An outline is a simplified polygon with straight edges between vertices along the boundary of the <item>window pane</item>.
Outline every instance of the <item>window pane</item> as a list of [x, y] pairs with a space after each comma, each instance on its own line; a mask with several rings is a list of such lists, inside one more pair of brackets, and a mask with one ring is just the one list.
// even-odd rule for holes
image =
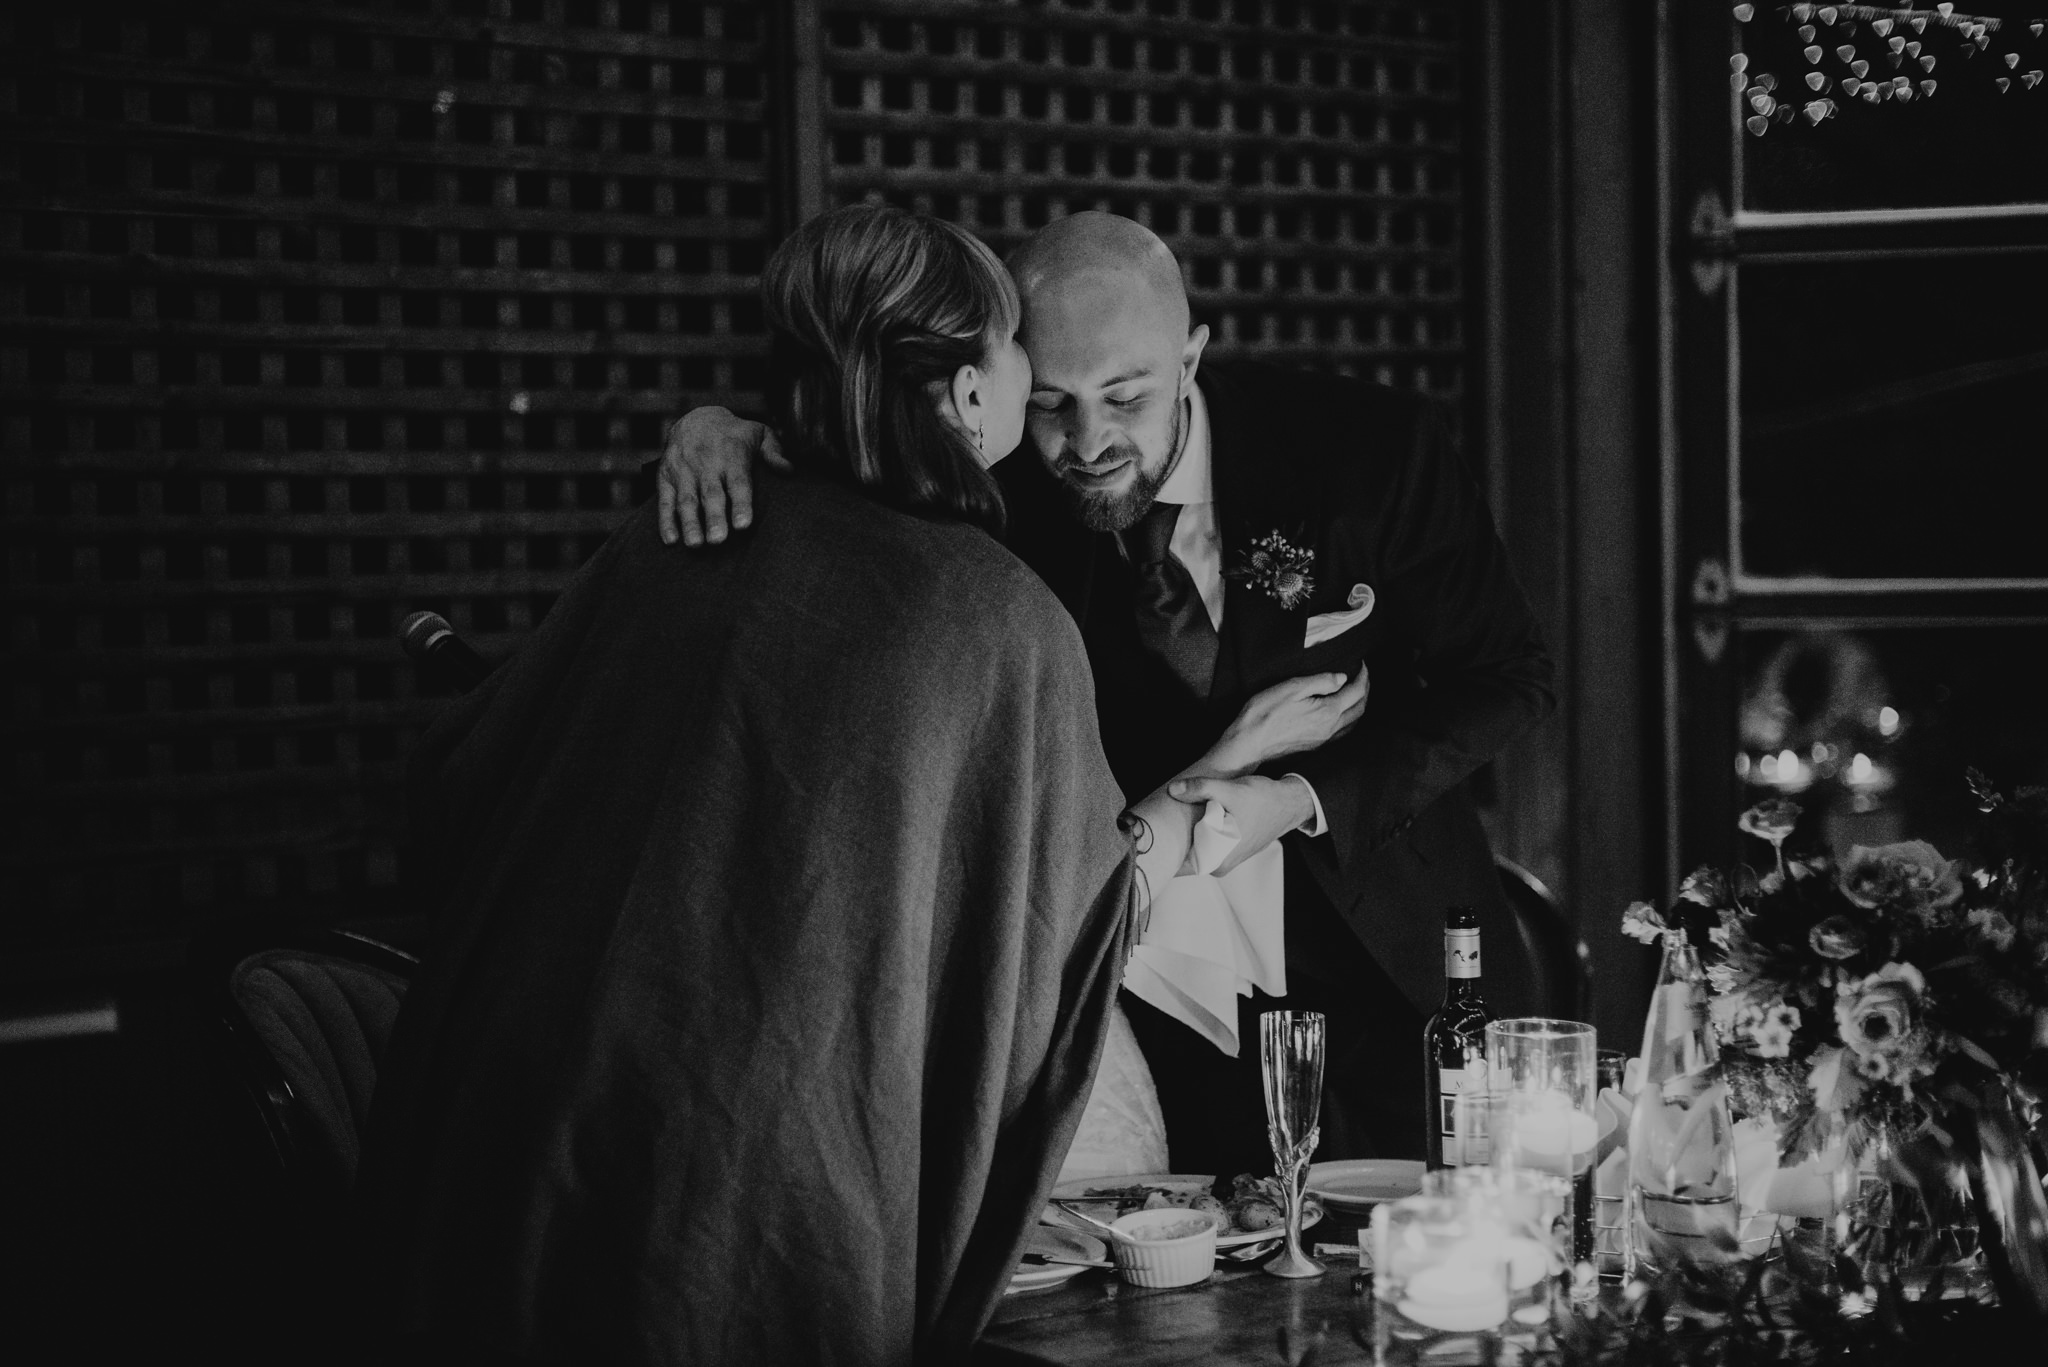
[[2041, 536], [2037, 487], [2048, 438], [2043, 395], [2048, 378], [2048, 253], [1744, 267], [1739, 278], [1742, 416], [1740, 533], [1743, 569], [1750, 574], [1936, 578], [2048, 577], [2048, 537]]
[[[1736, 768], [1750, 802], [1783, 793], [1805, 809], [1795, 846], [1846, 848], [1909, 839], [1928, 839], [1953, 858], [1964, 850], [1974, 809], [1966, 769], [1978, 767], [2003, 791], [2048, 781], [2048, 718], [2039, 681], [2048, 662], [2048, 626], [1956, 626], [1847, 631], [1818, 629], [1755, 631], [1737, 636], [1744, 687]], [[1768, 852], [1752, 846], [1748, 856], [1757, 861]]]
[[[1751, 23], [1738, 25], [1745, 79], [1734, 129], [1742, 154], [1744, 207], [1765, 210], [1841, 210], [2048, 202], [2048, 78], [2048, 40], [2032, 29], [2044, 14], [2036, 0], [1974, 0], [1947, 20], [1923, 7], [1920, 29], [1901, 19], [1882, 34], [1833, 7], [1756, 5]], [[1977, 35], [1975, 21], [1996, 17], [2001, 25]]]

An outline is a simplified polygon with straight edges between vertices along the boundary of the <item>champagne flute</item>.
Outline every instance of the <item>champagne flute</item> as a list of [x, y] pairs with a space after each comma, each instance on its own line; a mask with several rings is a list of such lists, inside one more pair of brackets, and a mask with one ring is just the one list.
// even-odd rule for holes
[[1284, 1277], [1301, 1278], [1320, 1276], [1327, 1269], [1303, 1252], [1300, 1236], [1306, 1167], [1319, 1139], [1319, 1116], [1325, 1053], [1325, 1018], [1321, 1013], [1276, 1011], [1261, 1014], [1261, 1057], [1269, 1135], [1285, 1205], [1285, 1245], [1264, 1267], [1265, 1272]]

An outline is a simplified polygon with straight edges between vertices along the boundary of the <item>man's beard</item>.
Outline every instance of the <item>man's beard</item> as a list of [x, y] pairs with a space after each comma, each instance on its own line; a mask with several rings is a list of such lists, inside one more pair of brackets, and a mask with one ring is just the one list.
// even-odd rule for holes
[[1112, 448], [1108, 459], [1129, 458], [1134, 474], [1129, 486], [1118, 492], [1092, 492], [1076, 486], [1066, 473], [1082, 464], [1063, 452], [1054, 470], [1063, 498], [1073, 516], [1091, 531], [1119, 532], [1132, 526], [1149, 510], [1177, 462], [1182, 443], [1185, 402], [1175, 404], [1168, 444], [1169, 458], [1148, 471], [1136, 445], [1124, 442]]

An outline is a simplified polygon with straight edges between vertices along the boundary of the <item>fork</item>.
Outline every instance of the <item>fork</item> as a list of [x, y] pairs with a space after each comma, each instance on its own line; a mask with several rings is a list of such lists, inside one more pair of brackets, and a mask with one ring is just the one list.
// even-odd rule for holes
[[1078, 1209], [1068, 1201], [1055, 1199], [1052, 1204], [1062, 1212], [1082, 1221], [1119, 1242], [1134, 1242], [1129, 1235], [1085, 1212]]

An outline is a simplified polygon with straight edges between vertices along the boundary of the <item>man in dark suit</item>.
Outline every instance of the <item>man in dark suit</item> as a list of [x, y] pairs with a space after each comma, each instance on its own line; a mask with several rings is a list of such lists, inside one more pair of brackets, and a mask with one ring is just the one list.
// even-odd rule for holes
[[[1156, 1077], [1176, 1169], [1229, 1174], [1268, 1167], [1256, 1014], [1276, 1006], [1325, 1012], [1328, 1044], [1321, 1157], [1420, 1156], [1425, 1105], [1417, 1056], [1422, 1022], [1442, 993], [1441, 916], [1447, 905], [1475, 905], [1490, 926], [1507, 924], [1489, 848], [1463, 780], [1551, 709], [1550, 665], [1482, 501], [1425, 401], [1378, 385], [1245, 363], [1203, 363], [1208, 328], [1192, 327], [1179, 269], [1166, 245], [1131, 220], [1087, 212], [1054, 223], [1020, 248], [1009, 263], [1024, 305], [1022, 339], [1034, 370], [1027, 431], [1040, 460], [1008, 460], [997, 468], [1009, 507], [1009, 547], [1048, 582], [1080, 625], [1093, 668], [1104, 749], [1126, 793], [1147, 793], [1204, 752], [1252, 695], [1281, 680], [1333, 670], [1369, 672], [1373, 692], [1360, 722], [1337, 740], [1267, 767], [1264, 783], [1234, 793], [1240, 860], [1279, 839], [1284, 862], [1287, 997], [1242, 1000], [1236, 1060], [1127, 993], [1125, 1006]], [[713, 415], [728, 440], [711, 441], [699, 430], [673, 437], [660, 492], [686, 540], [722, 537], [727, 493], [741, 494], [760, 429]], [[1198, 778], [1175, 794], [1193, 803], [1211, 794]], [[744, 501], [733, 497], [732, 522], [744, 526]]]

